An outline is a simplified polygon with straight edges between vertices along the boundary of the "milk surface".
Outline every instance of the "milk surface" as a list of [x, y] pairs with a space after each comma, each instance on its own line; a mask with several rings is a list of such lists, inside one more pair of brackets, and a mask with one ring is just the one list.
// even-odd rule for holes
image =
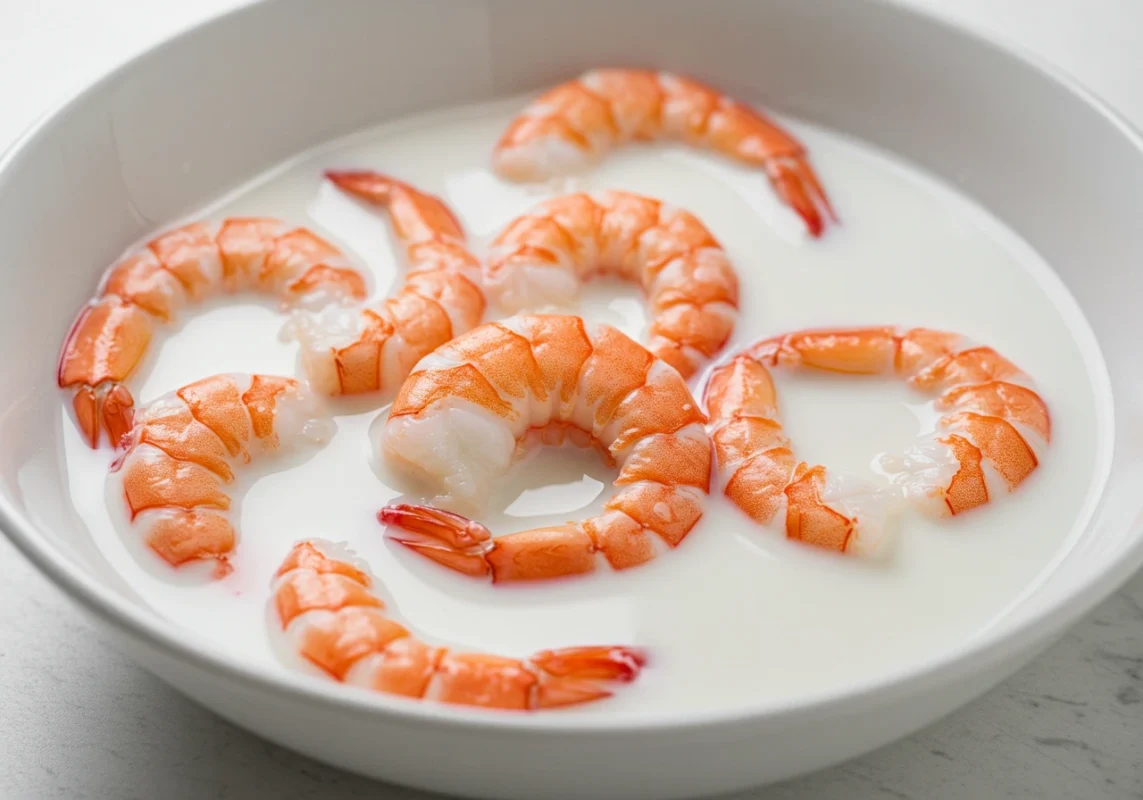
[[[339, 245], [373, 278], [372, 299], [380, 299], [403, 279], [402, 257], [383, 213], [353, 200], [321, 178], [326, 168], [370, 168], [392, 174], [445, 199], [461, 218], [477, 254], [506, 223], [544, 198], [573, 189], [627, 189], [661, 198], [696, 213], [728, 250], [741, 280], [741, 317], [724, 356], [759, 337], [811, 326], [895, 324], [957, 330], [1000, 351], [1032, 375], [1052, 414], [1053, 439], [1039, 470], [1015, 493], [956, 519], [937, 521], [905, 516], [890, 558], [873, 564], [792, 544], [756, 526], [718, 493], [683, 545], [640, 568], [539, 585], [495, 586], [451, 573], [387, 541], [374, 513], [409, 488], [375, 461], [369, 438], [387, 408], [376, 399], [336, 404], [338, 433], [308, 460], [254, 464], [239, 483], [241, 528], [233, 575], [213, 583], [192, 572], [177, 575], [131, 538], [119, 496], [106, 496], [107, 451], [90, 452], [65, 418], [66, 458], [73, 501], [104, 556], [156, 610], [191, 637], [203, 637], [270, 671], [300, 668], [277, 643], [266, 607], [272, 573], [295, 540], [317, 536], [346, 544], [368, 562], [393, 613], [420, 636], [459, 648], [523, 656], [542, 648], [601, 642], [646, 647], [652, 663], [641, 678], [605, 702], [557, 713], [625, 714], [647, 709], [718, 709], [829, 691], [906, 667], [963, 643], [997, 621], [1064, 555], [1082, 533], [1109, 449], [1108, 398], [1097, 392], [1103, 365], [1085, 320], [1046, 264], [1021, 240], [965, 198], [906, 164], [834, 134], [792, 122], [842, 219], [821, 241], [806, 238], [799, 219], [773, 196], [763, 175], [704, 152], [673, 145], [632, 146], [612, 153], [597, 169], [557, 185], [525, 186], [503, 183], [489, 171], [489, 151], [523, 98], [404, 119], [309, 153], [225, 197], [195, 216], [272, 215], [313, 228]], [[871, 477], [877, 455], [903, 449], [925, 424], [924, 397], [892, 380], [777, 374], [783, 421], [800, 458]], [[140, 403], [210, 374], [235, 371], [294, 375], [296, 346], [277, 337], [285, 319], [270, 305], [245, 296], [184, 315], [185, 324], [159, 344], [130, 387]], [[537, 452], [511, 476], [483, 520], [498, 534], [583, 517], [601, 508], [615, 475], [593, 453], [564, 449]], [[574, 312], [642, 337], [646, 321], [641, 294], [631, 285], [604, 279], [586, 287]]]

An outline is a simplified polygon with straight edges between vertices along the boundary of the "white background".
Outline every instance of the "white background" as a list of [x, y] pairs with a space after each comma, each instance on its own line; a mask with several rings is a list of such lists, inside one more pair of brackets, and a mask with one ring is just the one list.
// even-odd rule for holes
[[[196, 706], [107, 647], [62, 596], [0, 538], [0, 798], [184, 798], [270, 796], [278, 798], [428, 798], [423, 794], [376, 784], [321, 765], [253, 737]], [[736, 800], [822, 800], [984, 798], [1143, 798], [1143, 573], [1029, 667], [980, 700], [917, 735], [853, 762], [784, 785], [740, 794]], [[0, 0], [0, 150], [60, 97], [162, 37], [239, 0]], [[1071, 73], [1143, 128], [1143, 3], [1126, 0], [910, 0], [1024, 45]]]

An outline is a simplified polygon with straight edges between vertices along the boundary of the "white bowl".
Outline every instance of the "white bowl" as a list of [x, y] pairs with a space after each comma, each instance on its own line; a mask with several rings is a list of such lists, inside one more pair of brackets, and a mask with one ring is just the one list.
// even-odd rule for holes
[[[0, 521], [12, 541], [141, 664], [217, 713], [276, 742], [357, 772], [411, 785], [472, 796], [666, 798], [725, 791], [784, 778], [857, 755], [907, 734], [966, 702], [1014, 671], [1125, 580], [1143, 559], [1138, 482], [1143, 472], [1143, 441], [1135, 415], [1143, 385], [1143, 319], [1136, 300], [1143, 296], [1143, 151], [1139, 137], [1089, 95], [1035, 63], [932, 19], [891, 5], [832, 0], [661, 2], [602, 0], [559, 4], [430, 0], [314, 4], [304, 0], [281, 0], [239, 10], [166, 42], [78, 94], [26, 135], [0, 165], [0, 340], [9, 343], [0, 370]], [[298, 151], [364, 126], [419, 110], [534, 89], [596, 64], [652, 64], [702, 76], [730, 92], [867, 140], [954, 183], [1014, 228], [1053, 265], [1088, 317], [1106, 357], [1115, 406], [1114, 458], [1103, 495], [1078, 546], [1002, 623], [918, 666], [801, 702], [695, 715], [657, 711], [622, 719], [492, 715], [357, 693], [308, 679], [265, 675], [160, 619], [102, 562], [70, 508], [61, 470], [61, 415], [53, 368], [65, 327], [101, 269], [129, 242]]]

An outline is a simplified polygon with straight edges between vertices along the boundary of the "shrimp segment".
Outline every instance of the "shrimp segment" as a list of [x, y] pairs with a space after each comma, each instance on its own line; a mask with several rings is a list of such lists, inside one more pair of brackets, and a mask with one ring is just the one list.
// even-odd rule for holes
[[275, 575], [273, 602], [283, 630], [290, 636], [301, 656], [337, 680], [382, 692], [452, 704], [512, 710], [533, 710], [573, 705], [607, 698], [613, 693], [601, 683], [634, 681], [647, 661], [642, 651], [631, 647], [593, 646], [541, 651], [524, 660], [485, 654], [456, 652], [420, 641], [387, 614], [384, 603], [371, 589], [370, 576], [351, 564], [329, 556], [318, 542], [304, 541], [295, 546]]
[[821, 467], [798, 461], [778, 419], [777, 395], [769, 371], [759, 360], [742, 353], [712, 373], [703, 398], [711, 415], [714, 446], [720, 470], [727, 478], [723, 493], [759, 524], [768, 525], [783, 514], [786, 538], [841, 552], [876, 554], [886, 545], [885, 525], [890, 509], [889, 498], [875, 487], [848, 475], [836, 475]]
[[[711, 454], [704, 418], [678, 372], [612, 327], [603, 324], [588, 330], [577, 316], [531, 315], [485, 324], [443, 346], [420, 363], [401, 388], [385, 426], [382, 445], [384, 457], [438, 487], [432, 505], [392, 505], [378, 513], [381, 523], [398, 527], [389, 537], [458, 572], [495, 581], [542, 580], [592, 572], [602, 559], [614, 569], [626, 569], [655, 558], [657, 540], [672, 548], [679, 545], [702, 516], [710, 482]], [[494, 538], [486, 527], [456, 512], [479, 512], [516, 457], [535, 441], [557, 444], [564, 440], [600, 449], [619, 469], [618, 490], [598, 517]]]
[[232, 489], [237, 469], [259, 455], [293, 450], [298, 443], [321, 444], [332, 432], [332, 421], [315, 404], [303, 385], [290, 378], [261, 375], [217, 375], [182, 387], [140, 408], [132, 426], [120, 442], [122, 450], [112, 468], [112, 490], [125, 500], [131, 525], [138, 530], [144, 543], [174, 568], [193, 561], [215, 561], [217, 578], [230, 572], [229, 555], [235, 547], [237, 532], [232, 517]]
[[276, 219], [230, 218], [218, 223], [194, 223], [165, 233], [119, 261], [105, 272], [97, 298], [81, 309], [64, 342], [58, 364], [57, 380], [61, 388], [76, 388], [73, 405], [78, 425], [90, 447], [97, 448], [104, 429], [113, 447], [131, 427], [134, 401], [124, 384], [141, 362], [158, 327], [173, 323], [181, 308], [219, 294], [251, 290], [281, 298], [283, 306], [313, 308], [365, 298], [365, 279], [334, 246], [305, 228], [292, 228]]
[[332, 171], [325, 174], [339, 188], [374, 205], [388, 209], [397, 237], [405, 247], [409, 273], [399, 292], [363, 312], [334, 309], [294, 320], [287, 331], [302, 344], [300, 357], [303, 370], [317, 390], [329, 395], [349, 395], [375, 392], [399, 385], [418, 360], [451, 338], [476, 326], [484, 315], [485, 301], [480, 284], [480, 264], [467, 248], [461, 224], [441, 200], [395, 179], [369, 171]]
[[651, 198], [627, 192], [611, 191], [593, 195], [573, 194], [555, 198], [511, 222], [492, 244], [483, 275], [486, 292], [510, 314], [548, 304], [565, 305], [574, 297], [582, 281], [598, 274], [611, 274], [638, 283], [647, 294], [652, 315], [650, 351], [689, 377], [725, 344], [736, 322], [738, 303], [738, 278], [723, 248], [696, 216]]
[[506, 180], [539, 181], [584, 170], [611, 149], [626, 142], [671, 139], [712, 150], [736, 160], [762, 168], [779, 197], [802, 218], [813, 238], [822, 235], [827, 219], [836, 222], [836, 216], [800, 142], [760, 112], [694, 80], [668, 73], [626, 69], [597, 69], [547, 91], [530, 104], [507, 128], [493, 151], [493, 167]]
[[873, 501], [880, 492], [862, 490], [846, 476], [834, 476], [823, 467], [797, 462], [777, 420], [777, 400], [769, 368], [804, 368], [852, 374], [897, 375], [919, 390], [938, 393], [932, 405], [942, 413], [936, 428], [899, 457], [883, 456], [881, 467], [922, 509], [937, 515], [956, 515], [987, 503], [997, 490], [1012, 491], [1039, 466], [1037, 451], [1050, 440], [1050, 416], [1045, 403], [1018, 368], [991, 348], [970, 346], [960, 334], [922, 329], [871, 328], [802, 331], [762, 341], [712, 373], [704, 398], [712, 418], [714, 446], [721, 472], [728, 477], [724, 493], [757, 522], [767, 524], [785, 509], [787, 537], [845, 552], [878, 549], [886, 503]]

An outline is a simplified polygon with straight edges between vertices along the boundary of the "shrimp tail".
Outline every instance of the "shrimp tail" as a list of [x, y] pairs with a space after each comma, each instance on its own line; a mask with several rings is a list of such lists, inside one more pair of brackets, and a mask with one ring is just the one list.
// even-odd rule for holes
[[545, 650], [537, 653], [529, 660], [547, 674], [553, 677], [632, 682], [647, 663], [646, 653], [639, 648], [607, 646], [583, 646], [552, 650]]
[[120, 384], [115, 384], [108, 390], [104, 391], [88, 386], [84, 386], [78, 389], [73, 399], [73, 406], [77, 422], [85, 440], [92, 449], [98, 449], [102, 429], [106, 429], [111, 446], [116, 446], [132, 427], [134, 401], [130, 391]]
[[83, 387], [76, 391], [73, 401], [73, 408], [75, 412], [77, 423], [83, 435], [85, 440], [93, 450], [99, 447], [101, 406], [100, 400], [95, 390], [91, 387]]
[[101, 418], [110, 438], [111, 445], [116, 447], [132, 428], [134, 413], [134, 400], [129, 390], [121, 384], [115, 384], [103, 399]]
[[457, 514], [425, 505], [396, 504], [383, 507], [376, 517], [382, 524], [402, 529], [405, 533], [390, 533], [389, 538], [436, 562], [469, 576], [484, 577], [491, 573], [491, 566], [485, 557], [492, 538], [489, 530], [479, 523]]
[[395, 187], [400, 186], [401, 182], [377, 172], [366, 170], [327, 170], [324, 174], [326, 178], [344, 191], [368, 202], [379, 205], [386, 205], [389, 201]]
[[825, 225], [822, 215], [823, 210], [830, 221], [836, 223], [838, 218], [824, 190], [810, 165], [803, 158], [776, 158], [766, 162], [766, 169], [772, 186], [781, 199], [801, 217], [807, 226], [812, 237], [821, 238]]
[[646, 654], [638, 648], [597, 646], [593, 647], [573, 647], [536, 653], [529, 661], [545, 674], [538, 686], [535, 698], [536, 708], [547, 708], [574, 705], [610, 697], [614, 693], [598, 685], [597, 681], [631, 682], [638, 676], [646, 661]]
[[463, 242], [465, 236], [463, 226], [453, 211], [439, 198], [419, 190], [407, 183], [387, 175], [369, 170], [329, 170], [324, 173], [327, 179], [346, 192], [373, 205], [389, 208], [400, 238], [411, 244], [429, 239], [452, 238]]

